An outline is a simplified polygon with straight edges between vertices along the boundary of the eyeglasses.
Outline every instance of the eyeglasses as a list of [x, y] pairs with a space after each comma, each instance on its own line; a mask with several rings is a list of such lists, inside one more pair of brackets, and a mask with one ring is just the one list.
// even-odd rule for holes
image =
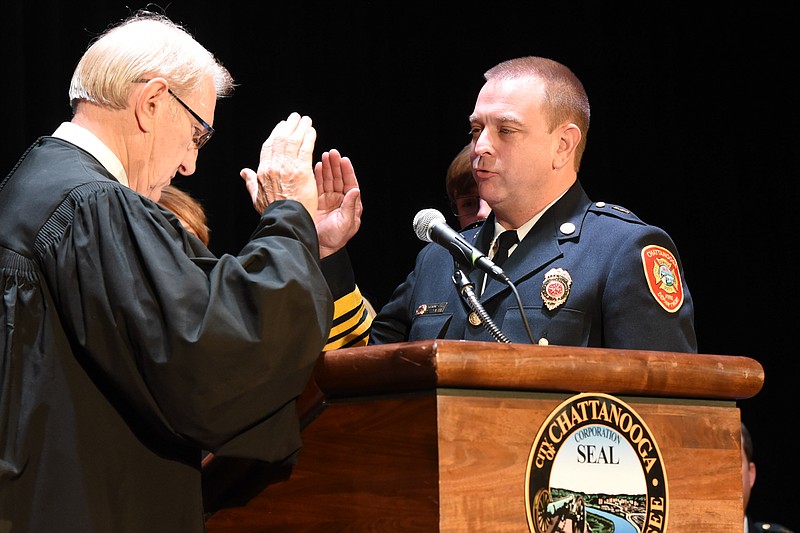
[[450, 203], [450, 207], [452, 214], [458, 217], [472, 216], [478, 213], [480, 209], [480, 196], [476, 195], [471, 195], [469, 196], [456, 196]]
[[168, 92], [189, 112], [191, 116], [201, 124], [205, 130], [204, 132], [195, 132], [195, 135], [192, 140], [198, 150], [211, 138], [215, 131], [213, 127], [206, 122], [175, 94], [172, 90], [168, 88]]
[[[195, 120], [199, 122], [206, 131], [203, 132], [196, 131], [192, 140], [198, 150], [205, 145], [215, 132], [215, 129], [211, 126], [196, 113], [170, 89], [168, 89], [169, 94], [175, 98], [181, 106], [185, 108]], [[138, 79], [133, 81], [133, 83], [146, 83], [152, 80], [147, 79]]]

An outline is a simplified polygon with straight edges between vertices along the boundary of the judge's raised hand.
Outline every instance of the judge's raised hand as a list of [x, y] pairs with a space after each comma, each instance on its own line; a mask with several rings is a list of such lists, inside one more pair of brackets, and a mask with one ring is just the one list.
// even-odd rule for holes
[[321, 161], [316, 163], [314, 170], [318, 194], [318, 207], [314, 217], [320, 242], [320, 257], [323, 258], [334, 253], [344, 247], [360, 228], [361, 218], [363, 208], [354, 168], [349, 158], [341, 156], [338, 150], [333, 149], [322, 154]]
[[316, 132], [309, 117], [292, 112], [287, 119], [278, 123], [262, 146], [257, 173], [249, 168], [242, 169], [240, 173], [245, 182], [256, 210], [261, 214], [269, 204], [277, 200], [296, 200], [302, 203], [312, 217], [316, 214], [318, 202], [317, 191], [312, 163]]

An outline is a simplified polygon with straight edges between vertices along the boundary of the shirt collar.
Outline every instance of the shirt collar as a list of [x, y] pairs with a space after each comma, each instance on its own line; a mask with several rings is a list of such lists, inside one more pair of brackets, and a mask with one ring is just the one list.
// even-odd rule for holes
[[93, 156], [122, 184], [129, 188], [129, 184], [126, 172], [119, 158], [97, 137], [87, 129], [71, 122], [63, 122], [56, 130], [52, 136], [69, 142], [83, 149], [88, 152]]
[[[528, 221], [526, 222], [516, 229], [520, 243], [530, 231], [536, 223], [550, 207], [554, 205], [566, 192], [566, 191], [554, 200]], [[497, 238], [505, 229], [498, 223], [495, 217], [494, 228], [494, 236], [490, 250], [492, 249]], [[516, 247], [512, 247], [513, 250]]]

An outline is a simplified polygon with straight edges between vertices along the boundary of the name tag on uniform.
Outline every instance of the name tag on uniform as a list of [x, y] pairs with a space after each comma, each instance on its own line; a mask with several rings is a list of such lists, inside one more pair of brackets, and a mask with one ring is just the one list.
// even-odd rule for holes
[[435, 314], [443, 314], [447, 305], [447, 302], [441, 302], [439, 303], [421, 304], [416, 310], [416, 315]]

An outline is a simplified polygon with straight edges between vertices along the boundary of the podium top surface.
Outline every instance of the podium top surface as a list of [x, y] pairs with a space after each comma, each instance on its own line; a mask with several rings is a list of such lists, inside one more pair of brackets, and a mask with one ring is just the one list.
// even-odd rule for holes
[[451, 340], [428, 340], [343, 349], [323, 353], [314, 374], [318, 385], [328, 398], [392, 393], [439, 388], [456, 388], [548, 392], [599, 392], [622, 395], [727, 400], [738, 400], [752, 397], [761, 390], [764, 380], [764, 369], [758, 362], [748, 357], [653, 351], [561, 346], [546, 346]]

